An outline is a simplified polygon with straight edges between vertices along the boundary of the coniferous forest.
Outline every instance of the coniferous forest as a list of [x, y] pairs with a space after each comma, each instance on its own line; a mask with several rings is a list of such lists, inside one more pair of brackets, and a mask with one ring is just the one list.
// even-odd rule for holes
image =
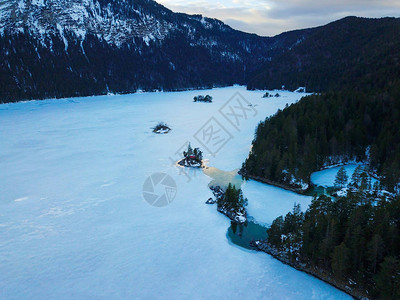
[[363, 178], [368, 178], [362, 172], [354, 176], [350, 184], [350, 189], [346, 196], [331, 197], [326, 195], [314, 197], [310, 206], [305, 213], [301, 212], [299, 205], [295, 205], [294, 209], [285, 216], [276, 218], [268, 230], [267, 244], [273, 249], [278, 252], [280, 257], [296, 264], [302, 264], [308, 270], [312, 270], [324, 278], [330, 278], [330, 282], [345, 289], [357, 290], [358, 297], [365, 296], [382, 299], [400, 299], [400, 261], [399, 257], [400, 249], [400, 195], [386, 197], [377, 187], [373, 188], [369, 187], [367, 181], [363, 183]]
[[324, 167], [337, 163], [343, 163], [351, 160], [364, 161], [368, 163], [371, 172], [381, 176], [382, 182], [388, 190], [393, 191], [400, 179], [400, 80], [383, 89], [363, 92], [347, 90], [307, 96], [259, 124], [255, 134], [252, 151], [243, 166], [242, 173], [247, 175], [265, 178], [278, 183], [292, 185], [301, 180], [310, 184], [310, 174]]

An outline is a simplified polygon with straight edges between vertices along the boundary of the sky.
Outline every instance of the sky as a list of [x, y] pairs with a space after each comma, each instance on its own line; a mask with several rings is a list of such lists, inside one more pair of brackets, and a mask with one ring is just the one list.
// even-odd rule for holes
[[308, 28], [323, 25], [347, 16], [372, 17], [378, 18], [387, 16], [400, 17], [400, 0], [242, 0], [155, 0], [168, 8], [176, 12], [182, 12], [192, 14], [201, 14], [208, 17], [220, 19], [232, 27], [236, 29], [265, 36], [272, 36], [290, 30]]

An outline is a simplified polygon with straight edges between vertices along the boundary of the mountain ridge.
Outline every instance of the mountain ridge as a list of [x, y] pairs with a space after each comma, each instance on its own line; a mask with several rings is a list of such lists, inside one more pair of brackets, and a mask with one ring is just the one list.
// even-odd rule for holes
[[188, 88], [200, 88], [239, 83], [244, 84], [246, 79], [244, 74], [269, 58], [274, 52], [275, 47], [270, 47], [271, 39], [237, 31], [220, 21], [196, 15], [189, 15], [173, 12], [152, 0], [129, 1], [125, 0], [65, 0], [61, 1], [49, 0], [8, 0], [0, 3], [0, 55], [5, 58], [0, 64], [0, 102], [6, 102], [29, 99], [81, 96], [97, 94], [134, 92], [139, 89], [148, 90], [176, 90]]
[[285, 51], [276, 56], [273, 61], [267, 62], [254, 73], [248, 83], [248, 89], [272, 89], [277, 88], [284, 84], [289, 89], [295, 89], [300, 86], [305, 86], [309, 91], [320, 92], [345, 88], [362, 89], [376, 87], [380, 88], [384, 86], [387, 78], [400, 78], [400, 39], [398, 33], [400, 29], [400, 18], [393, 18], [389, 17], [376, 19], [355, 17], [347, 17], [314, 29], [305, 41], [289, 51]]
[[[112, 93], [130, 93], [140, 90], [150, 91], [155, 90], [173, 91], [191, 88], [207, 88], [237, 84], [247, 85], [249, 89], [279, 88], [288, 81], [287, 88], [298, 88], [302, 80], [290, 80], [291, 65], [283, 72], [275, 72], [271, 67], [268, 85], [265, 84], [264, 71], [267, 66], [295, 52], [304, 44], [314, 43], [310, 39], [332, 23], [323, 26], [286, 32], [273, 37], [263, 37], [236, 30], [216, 19], [174, 12], [152, 0], [14, 0], [5, 0], [0, 5], [0, 56], [4, 58], [0, 63], [0, 102], [12, 102], [22, 100], [97, 95]], [[345, 24], [346, 18], [335, 22]]]

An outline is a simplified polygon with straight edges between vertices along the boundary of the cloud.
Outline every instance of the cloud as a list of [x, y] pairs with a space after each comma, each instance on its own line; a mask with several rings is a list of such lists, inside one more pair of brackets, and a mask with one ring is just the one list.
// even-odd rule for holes
[[400, 17], [400, 1], [396, 0], [323, 0], [321, 1], [309, 0], [222, 0], [218, 1], [208, 0], [156, 0], [174, 11], [192, 14], [201, 14], [208, 17], [220, 19], [236, 29], [257, 34], [270, 36], [286, 31], [297, 29], [313, 27], [326, 24], [330, 22], [350, 15], [364, 17], [380, 17], [389, 16]]

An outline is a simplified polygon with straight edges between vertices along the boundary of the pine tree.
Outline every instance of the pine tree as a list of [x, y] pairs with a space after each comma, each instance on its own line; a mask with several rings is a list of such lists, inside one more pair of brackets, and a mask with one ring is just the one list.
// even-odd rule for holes
[[375, 234], [372, 239], [368, 244], [368, 251], [367, 249], [368, 258], [373, 273], [376, 273], [377, 265], [378, 262], [381, 258], [383, 252], [382, 249], [384, 245], [383, 241], [380, 235], [379, 234]]
[[193, 155], [194, 155], [196, 160], [199, 162], [201, 162], [203, 158], [203, 154], [201, 150], [199, 148], [195, 148], [193, 151]]
[[334, 183], [335, 187], [337, 187], [342, 188], [346, 186], [348, 180], [348, 176], [346, 171], [344, 167], [341, 167], [338, 171], [336, 176], [335, 179]]
[[193, 150], [190, 144], [191, 143], [189, 143], [187, 151], [185, 151], [184, 150], [183, 155], [185, 158], [189, 158], [188, 157], [193, 155]]
[[345, 275], [346, 271], [348, 270], [349, 262], [349, 250], [346, 246], [344, 242], [343, 241], [340, 245], [335, 247], [332, 257], [332, 269], [335, 275], [339, 277], [339, 278]]
[[358, 165], [354, 171], [351, 178], [351, 181], [350, 185], [358, 189], [360, 187], [361, 183], [361, 174], [363, 171], [363, 170], [361, 166], [362, 165]]
[[400, 299], [400, 263], [398, 259], [394, 257], [386, 257], [384, 261], [381, 265], [381, 269], [379, 273], [374, 277], [379, 294], [382, 299]]
[[267, 230], [268, 238], [268, 242], [270, 243], [277, 248], [280, 249], [282, 245], [282, 241], [281, 237], [283, 233], [283, 231], [284, 221], [282, 215], [274, 220], [272, 224]]
[[230, 183], [229, 182], [227, 189], [226, 189], [224, 197], [218, 199], [217, 203], [219, 208], [224, 208], [229, 211], [229, 210], [234, 211], [239, 211], [243, 209], [247, 204], [248, 200], [244, 198], [241, 189], [237, 189], [235, 186]]

